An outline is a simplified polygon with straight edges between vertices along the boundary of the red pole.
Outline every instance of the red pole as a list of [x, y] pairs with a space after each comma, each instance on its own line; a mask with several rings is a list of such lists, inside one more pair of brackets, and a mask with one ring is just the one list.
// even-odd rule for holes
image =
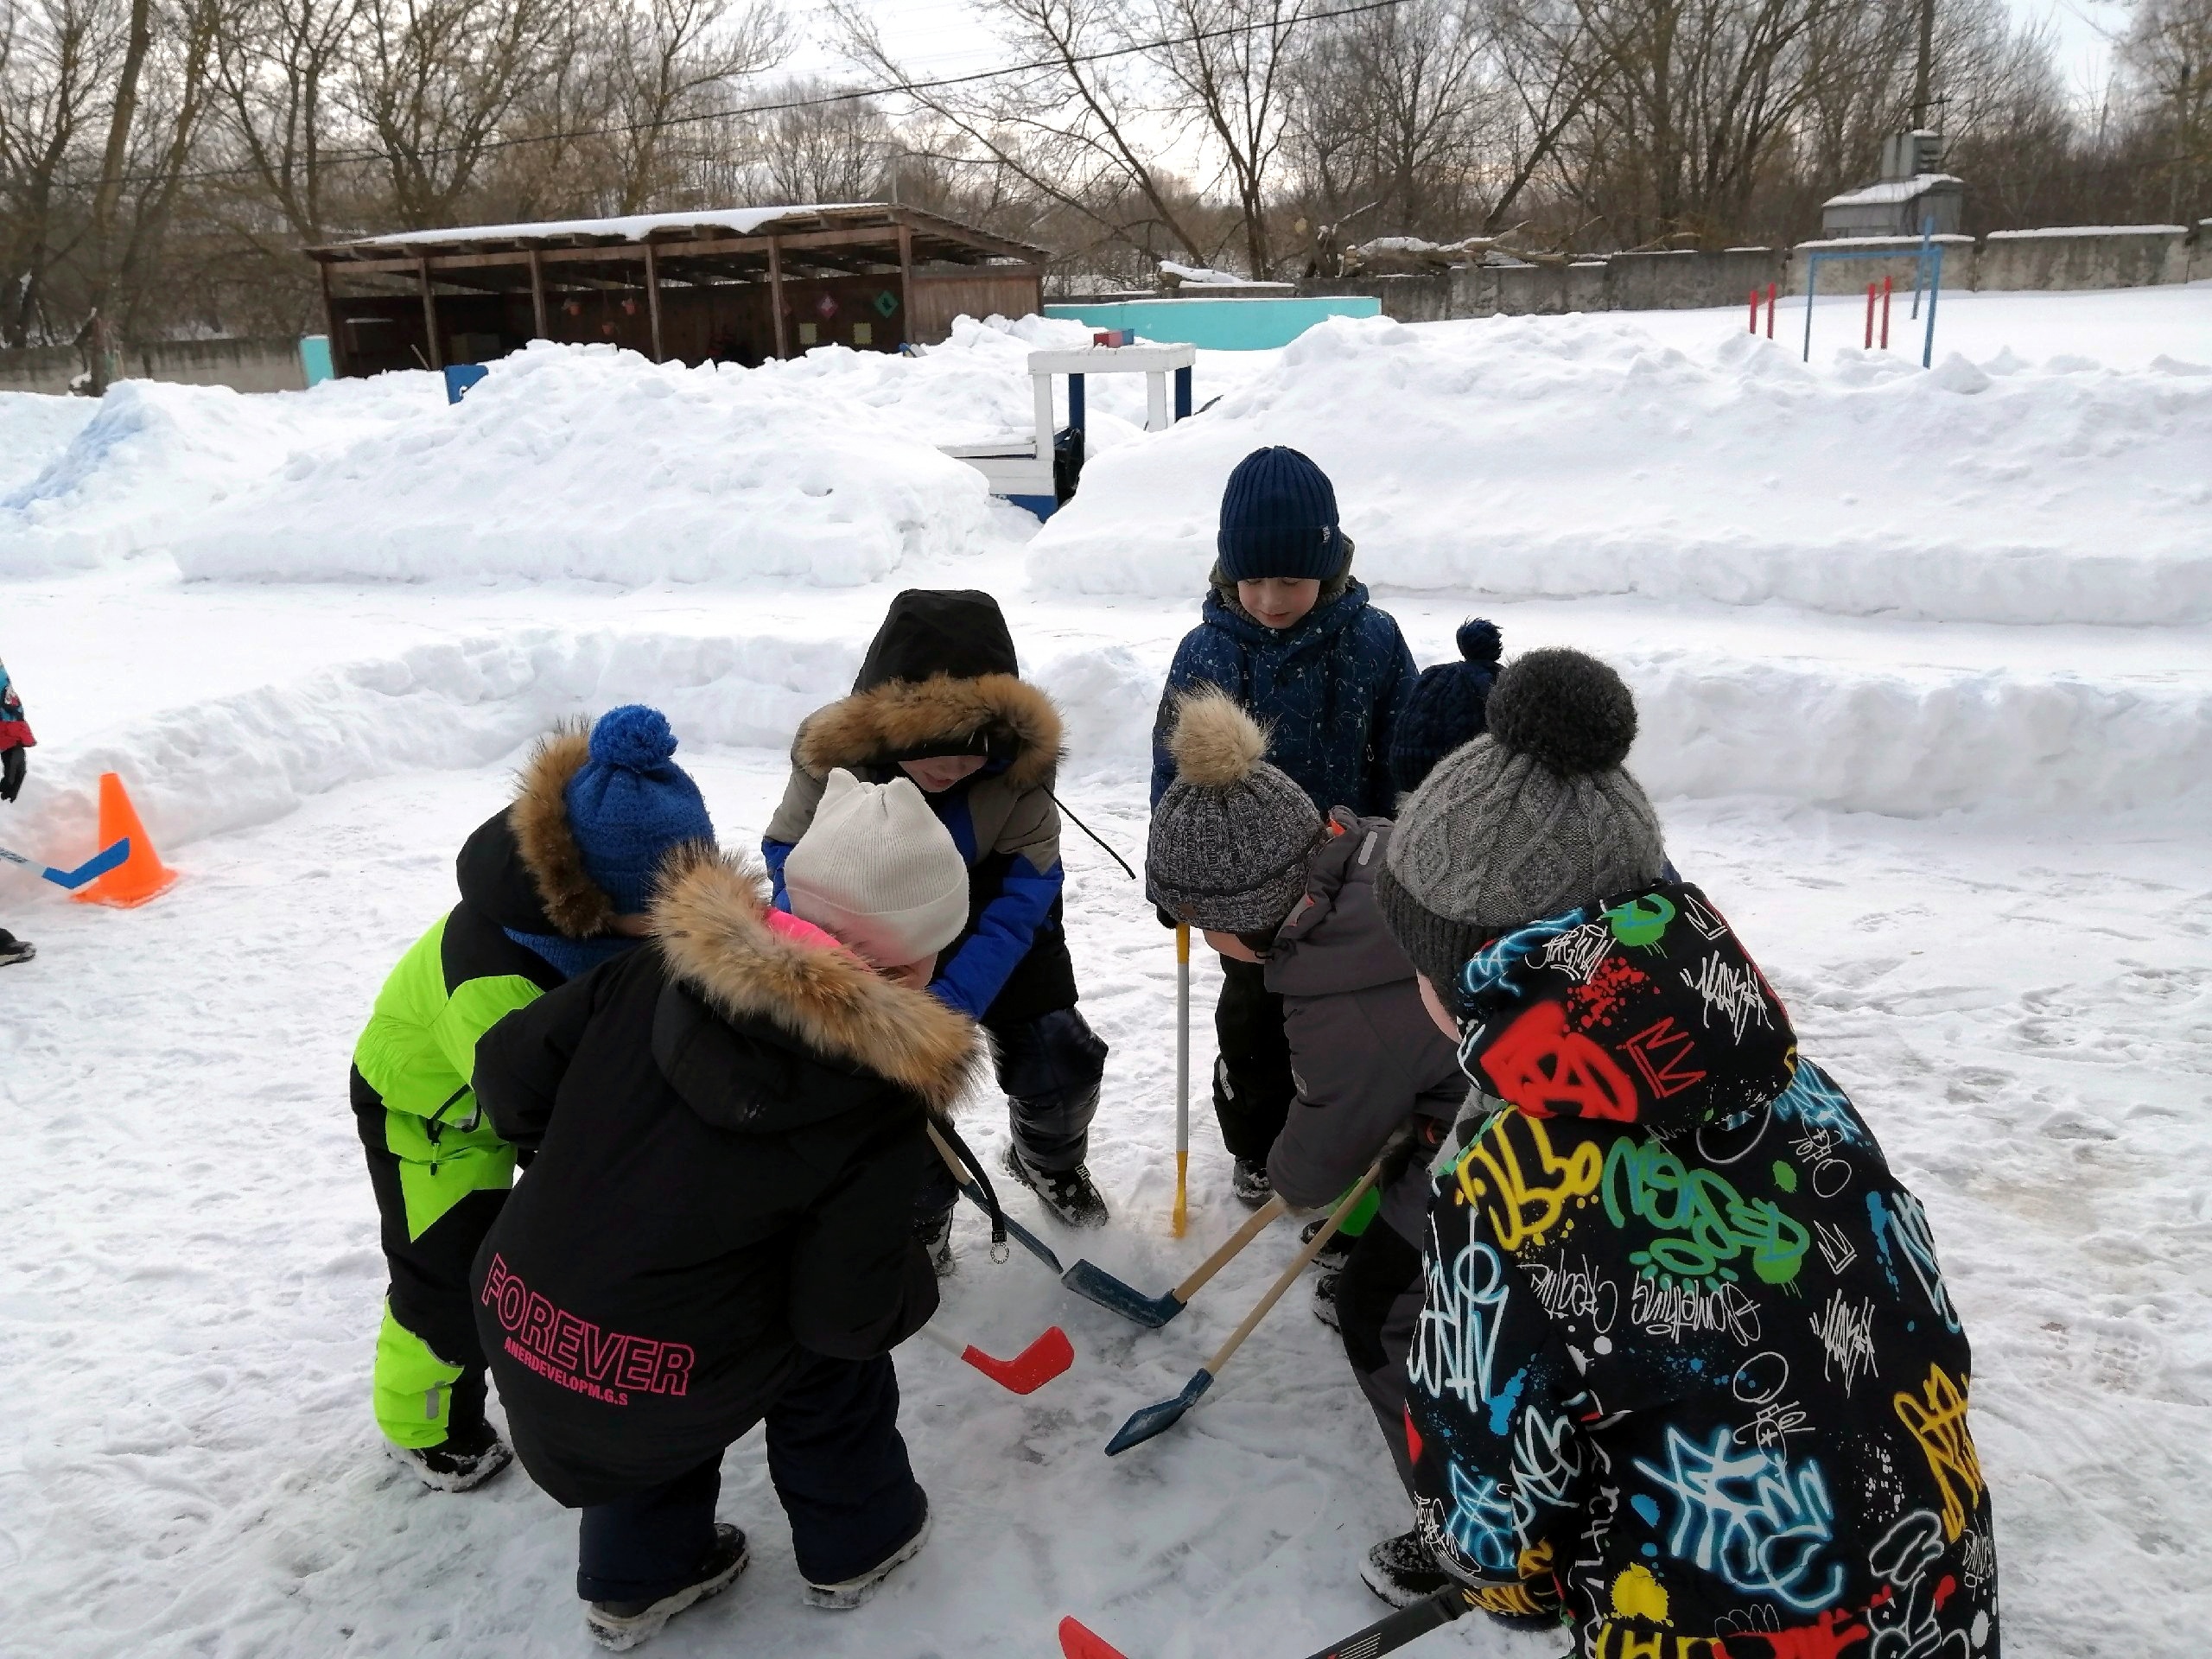
[[1755, 286], [1750, 291], [1750, 302], [1749, 332], [1754, 335], [1758, 334], [1758, 304], [1759, 297], [1758, 290]]
[[1867, 288], [1864, 349], [1870, 352], [1873, 346], [1877, 284], [1870, 281]]
[[1886, 351], [1889, 347], [1891, 297], [1893, 278], [1885, 275], [1882, 283], [1882, 296], [1880, 333], [1881, 348]]
[[1771, 282], [1767, 286], [1766, 323], [1766, 337], [1770, 340], [1774, 335], [1777, 285]]

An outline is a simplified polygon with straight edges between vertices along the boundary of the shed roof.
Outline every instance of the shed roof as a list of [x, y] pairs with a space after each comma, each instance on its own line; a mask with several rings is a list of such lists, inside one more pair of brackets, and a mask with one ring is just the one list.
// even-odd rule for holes
[[1951, 186], [1963, 188], [1963, 181], [1954, 175], [1940, 174], [1921, 174], [1907, 179], [1884, 181], [1827, 199], [1822, 205], [1824, 209], [1862, 206], [1892, 206], [1908, 202], [1938, 188]]
[[553, 277], [570, 274], [586, 279], [638, 265], [650, 250], [664, 274], [677, 280], [758, 278], [767, 266], [772, 244], [786, 265], [815, 265], [831, 270], [899, 264], [902, 231], [915, 262], [984, 264], [1003, 260], [1038, 265], [1050, 259], [1046, 250], [897, 203], [851, 203], [715, 208], [662, 213], [400, 232], [309, 248], [304, 253], [339, 274], [415, 271], [423, 261], [440, 279], [488, 287], [511, 286], [501, 273], [526, 267], [534, 256]]

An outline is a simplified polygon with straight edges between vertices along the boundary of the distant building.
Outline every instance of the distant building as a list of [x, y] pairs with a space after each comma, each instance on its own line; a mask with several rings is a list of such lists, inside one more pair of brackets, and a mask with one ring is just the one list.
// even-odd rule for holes
[[1918, 236], [1930, 219], [1936, 234], [1956, 234], [1961, 227], [1965, 185], [1958, 177], [1938, 171], [1941, 135], [1924, 130], [1897, 134], [1885, 143], [1882, 176], [1878, 181], [1827, 200], [1821, 209], [1823, 238]]

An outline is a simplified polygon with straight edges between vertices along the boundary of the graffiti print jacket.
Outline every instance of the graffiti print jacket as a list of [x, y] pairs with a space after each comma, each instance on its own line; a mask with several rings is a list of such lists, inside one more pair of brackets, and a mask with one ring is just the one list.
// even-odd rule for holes
[[759, 870], [696, 849], [671, 858], [650, 910], [653, 942], [555, 990], [491, 1028], [476, 1049], [475, 1087], [494, 1126], [534, 1158], [480, 1249], [474, 1272], [476, 1322], [520, 1459], [541, 1488], [570, 1508], [597, 1503], [672, 1479], [747, 1433], [782, 1392], [804, 1351], [855, 1361], [884, 1354], [925, 1324], [938, 1306], [935, 1273], [912, 1232], [912, 1198], [930, 1158], [925, 1113], [950, 1109], [984, 1056], [976, 1026], [925, 992], [885, 981], [821, 931], [771, 910]]
[[1465, 964], [1456, 988], [1463, 1067], [1489, 1098], [1457, 1123], [1436, 1163], [1407, 1422], [1423, 1536], [1494, 1613], [1572, 1620], [1584, 1659], [1997, 1659], [1998, 1609], [1990, 1506], [1967, 1421], [1970, 1357], [1921, 1205], [1891, 1173], [1867, 1124], [1830, 1077], [1797, 1055], [1787, 1013], [1726, 923], [1695, 887], [1670, 882], [1507, 933]]
[[1321, 813], [1343, 805], [1364, 817], [1389, 817], [1395, 811], [1395, 791], [1388, 764], [1392, 733], [1419, 674], [1395, 619], [1369, 603], [1366, 587], [1350, 576], [1350, 554], [1342, 572], [1325, 586], [1316, 608], [1288, 629], [1272, 631], [1236, 602], [1235, 585], [1217, 576], [1202, 607], [1202, 623], [1182, 639], [1171, 666], [1155, 720], [1151, 798], [1155, 807], [1177, 773], [1167, 747], [1179, 694], [1204, 683], [1218, 686], [1270, 730], [1268, 759], [1302, 787]]

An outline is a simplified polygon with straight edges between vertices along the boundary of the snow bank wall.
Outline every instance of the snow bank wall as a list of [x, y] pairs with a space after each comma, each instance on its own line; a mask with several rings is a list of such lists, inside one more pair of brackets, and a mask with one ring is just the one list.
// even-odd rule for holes
[[[78, 862], [94, 844], [94, 787], [101, 771], [120, 772], [163, 848], [280, 817], [313, 793], [407, 770], [484, 766], [563, 719], [637, 699], [664, 708], [684, 743], [785, 748], [804, 715], [848, 690], [861, 651], [856, 643], [536, 629], [410, 651], [137, 721], [73, 751], [41, 752], [9, 838], [58, 862]], [[1656, 798], [1764, 793], [1821, 806], [1911, 817], [1963, 808], [2086, 810], [2157, 808], [2201, 802], [2212, 793], [2212, 692], [2150, 683], [2134, 689], [1992, 674], [1961, 677], [1872, 668], [1856, 671], [1663, 652], [1614, 658], [1637, 693], [1643, 727], [1630, 764]], [[1166, 662], [1119, 644], [1076, 642], [1024, 666], [1060, 702], [1068, 722], [1068, 779], [1080, 789], [1142, 798], [1151, 721]], [[758, 825], [727, 825], [733, 845], [749, 840]], [[0, 883], [36, 888], [10, 873]]]
[[1382, 319], [1324, 323], [1201, 416], [1093, 459], [1078, 494], [1029, 544], [1031, 582], [1057, 592], [1178, 596], [1203, 591], [1225, 475], [1254, 447], [1286, 442], [1306, 451], [1331, 473], [1364, 579], [1396, 588], [1516, 597], [1627, 594], [1743, 605], [1777, 600], [1836, 613], [1994, 622], [2183, 623], [2212, 619], [2212, 554], [2203, 531], [2212, 503], [2212, 372], [2170, 360], [2128, 373], [2061, 358], [2037, 367], [2005, 356], [1983, 369], [1954, 356], [1927, 373], [1896, 357], [1847, 350], [1810, 367], [1783, 346], [1728, 332], [1695, 357], [1660, 346], [1629, 320], [1594, 317], [1459, 322], [1412, 328]]

